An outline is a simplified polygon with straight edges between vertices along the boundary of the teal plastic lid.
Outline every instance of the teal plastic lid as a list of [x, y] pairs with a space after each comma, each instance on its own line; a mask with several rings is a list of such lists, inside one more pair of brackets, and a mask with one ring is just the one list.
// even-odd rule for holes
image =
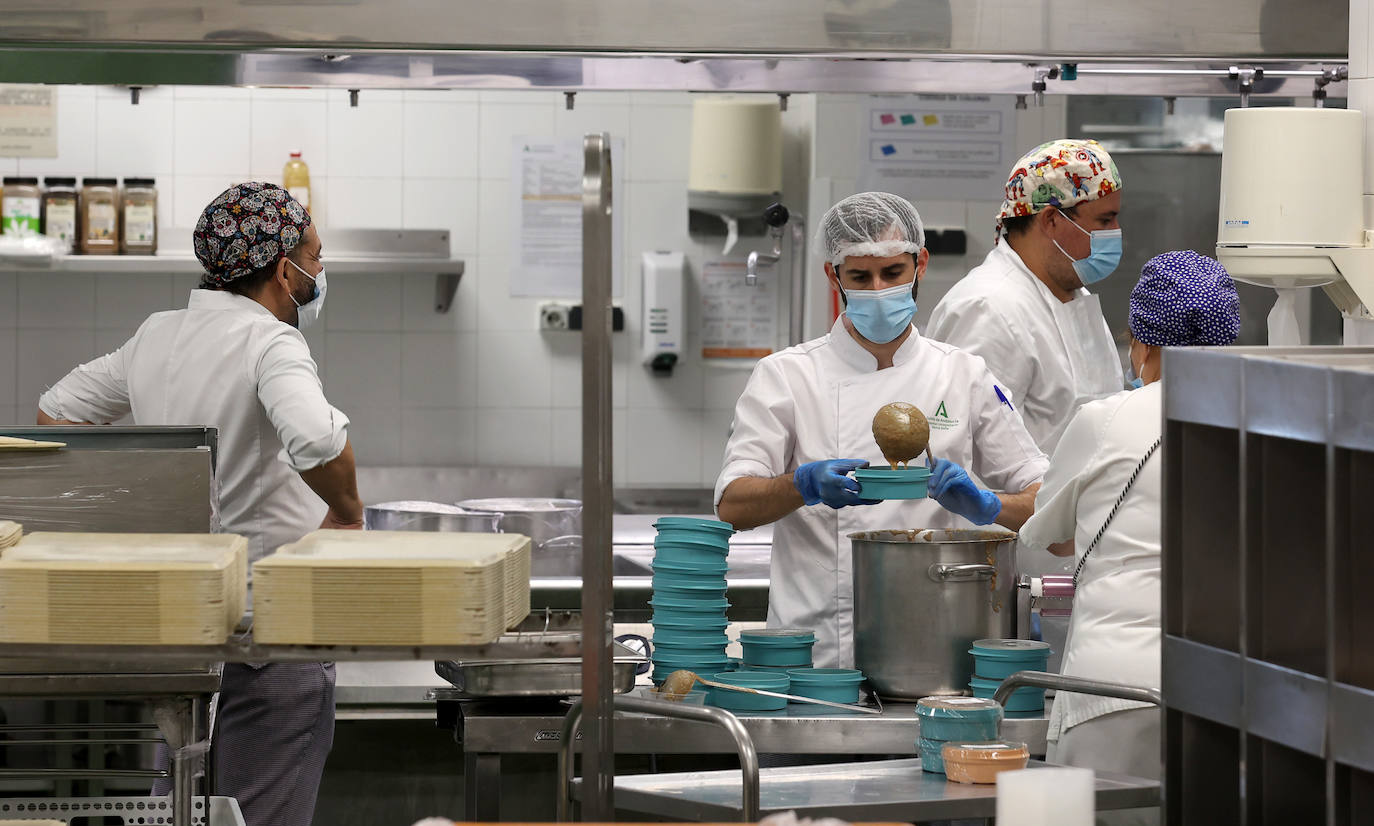
[[788, 673], [794, 682], [805, 683], [809, 685], [824, 684], [846, 685], [863, 681], [864, 677], [863, 673], [856, 669], [803, 667], [790, 669]]
[[928, 480], [932, 472], [926, 467], [915, 467], [901, 468], [894, 470], [889, 467], [869, 467], [855, 470], [854, 474], [855, 478], [861, 481], [888, 482], [918, 482]]
[[815, 639], [814, 632], [808, 629], [755, 629], [740, 632], [739, 638], [741, 642], [765, 644], [789, 644], [814, 643]]
[[1042, 641], [1015, 639], [981, 639], [973, 642], [973, 653], [1050, 653], [1050, 644]]
[[665, 516], [656, 520], [652, 525], [657, 529], [703, 529], [733, 533], [734, 529], [732, 525], [722, 521], [688, 517], [675, 517]]
[[980, 721], [1001, 721], [1003, 708], [991, 699], [958, 696], [954, 697], [925, 697], [918, 701], [915, 712], [918, 717]]

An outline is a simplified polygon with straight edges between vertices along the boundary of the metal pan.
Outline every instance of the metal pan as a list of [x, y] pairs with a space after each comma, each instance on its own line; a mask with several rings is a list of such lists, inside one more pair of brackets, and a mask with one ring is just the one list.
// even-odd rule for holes
[[[462, 698], [512, 698], [581, 696], [581, 658], [498, 660], [457, 662], [441, 661], [435, 663], [436, 673], [454, 685]], [[613, 691], [618, 694], [627, 693], [633, 688], [637, 669], [645, 660], [644, 656], [619, 643], [613, 645]]]

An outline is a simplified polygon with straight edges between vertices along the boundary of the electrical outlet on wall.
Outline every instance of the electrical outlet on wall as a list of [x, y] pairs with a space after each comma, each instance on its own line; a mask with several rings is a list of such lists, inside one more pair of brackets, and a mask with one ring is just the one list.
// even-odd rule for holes
[[571, 307], [565, 304], [551, 302], [540, 305], [539, 310], [539, 328], [543, 331], [566, 331], [570, 329]]

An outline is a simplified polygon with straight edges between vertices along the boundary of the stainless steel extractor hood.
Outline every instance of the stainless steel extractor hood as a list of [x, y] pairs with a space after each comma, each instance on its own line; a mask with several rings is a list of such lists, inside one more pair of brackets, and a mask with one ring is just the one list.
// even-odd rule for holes
[[1225, 94], [1236, 82], [1220, 77], [1232, 62], [1268, 68], [1269, 76], [1254, 93], [1306, 94], [1310, 79], [1275, 76], [1277, 70], [1319, 70], [1345, 60], [1348, 10], [1344, 0], [1235, 0], [1169, 5], [1166, 13], [1149, 3], [1028, 3], [1023, 0], [548, 0], [293, 0], [0, 0], [0, 82], [155, 83], [414, 88], [437, 87], [907, 92], [927, 90], [1030, 93], [1034, 66], [1066, 62], [1109, 67], [1123, 62], [1142, 70], [1169, 65], [1174, 74], [1080, 74], [1079, 81], [1051, 83], [1051, 92], [1130, 93]]

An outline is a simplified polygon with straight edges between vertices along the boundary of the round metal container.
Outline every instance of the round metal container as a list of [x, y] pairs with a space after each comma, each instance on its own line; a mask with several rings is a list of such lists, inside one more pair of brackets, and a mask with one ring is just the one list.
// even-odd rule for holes
[[1012, 636], [1015, 611], [1015, 533], [999, 529], [876, 531], [852, 533], [855, 667], [861, 669], [883, 698], [915, 700], [932, 695], [965, 694], [972, 672], [972, 662], [967, 652], [975, 640]]
[[582, 504], [580, 500], [539, 498], [466, 499], [455, 504], [460, 508], [499, 515], [499, 528], [501, 532], [522, 534], [531, 538], [531, 576], [580, 576], [582, 571]]
[[494, 514], [469, 511], [457, 506], [437, 502], [415, 501], [394, 501], [365, 507], [364, 522], [366, 530], [497, 533], [500, 517]]

